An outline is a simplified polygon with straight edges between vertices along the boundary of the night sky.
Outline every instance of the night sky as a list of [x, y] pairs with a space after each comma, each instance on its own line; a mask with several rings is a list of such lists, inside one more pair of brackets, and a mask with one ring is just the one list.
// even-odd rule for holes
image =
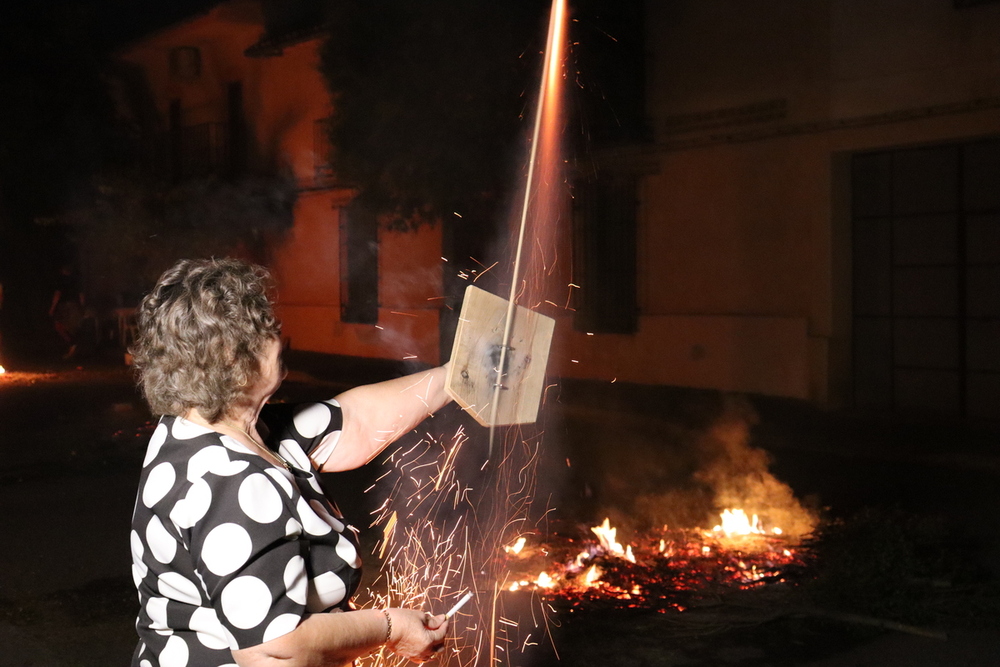
[[[214, 0], [151, 0], [140, 2], [133, 0], [91, 0], [84, 2], [76, 0], [43, 0], [39, 2], [5, 2], [0, 10], [0, 33], [23, 30], [36, 33], [41, 40], [55, 24], [70, 17], [98, 48], [113, 48], [160, 26], [166, 25], [216, 4]], [[5, 52], [10, 44], [5, 40]]]
[[141, 3], [130, 0], [50, 0], [39, 2], [0, 2], [0, 282], [5, 285], [4, 317], [8, 324], [7, 348], [13, 344], [11, 326], [47, 328], [32, 315], [45, 310], [37, 305], [49, 297], [58, 267], [73, 256], [71, 244], [53, 221], [87, 187], [93, 174], [127, 161], [128, 144], [115, 122], [115, 109], [106, 84], [105, 72], [115, 49], [159, 27], [166, 26], [216, 3], [201, 0], [156, 0]]

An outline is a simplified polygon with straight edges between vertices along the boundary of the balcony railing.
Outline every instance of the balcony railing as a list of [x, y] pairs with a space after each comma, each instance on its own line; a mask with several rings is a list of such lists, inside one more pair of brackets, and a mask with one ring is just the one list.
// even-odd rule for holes
[[200, 178], [211, 176], [225, 176], [229, 171], [229, 146], [228, 125], [224, 123], [204, 123], [180, 128], [171, 134], [171, 140], [173, 152], [171, 165], [173, 173], [181, 180]]
[[235, 137], [230, 124], [219, 122], [210, 122], [171, 129], [157, 136], [150, 147], [146, 161], [151, 171], [174, 182], [210, 177], [229, 178], [245, 173], [247, 166], [247, 148], [245, 140]]

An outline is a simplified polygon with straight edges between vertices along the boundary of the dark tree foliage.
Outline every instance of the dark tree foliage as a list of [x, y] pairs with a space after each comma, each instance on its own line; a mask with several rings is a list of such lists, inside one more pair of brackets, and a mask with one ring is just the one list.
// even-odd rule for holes
[[322, 68], [334, 101], [335, 113], [330, 127], [334, 170], [346, 182], [359, 187], [365, 206], [397, 221], [453, 215], [481, 215], [504, 197], [518, 171], [518, 160], [523, 161], [525, 132], [545, 38], [547, 3], [531, 0], [497, 3], [392, 0], [335, 2], [329, 14], [330, 33], [322, 51]]
[[[456, 211], [479, 218], [500, 206], [518, 185], [540, 76], [550, 2], [546, 0], [520, 0], [498, 3], [390, 0], [332, 2], [328, 15], [329, 37], [322, 51], [322, 70], [334, 100], [335, 112], [330, 128], [334, 170], [344, 180], [359, 187], [365, 207], [397, 221], [418, 212], [442, 219]], [[575, 160], [582, 159], [596, 146], [644, 140], [647, 134], [643, 116], [644, 65], [641, 0], [579, 0], [570, 3], [569, 50], [566, 62], [569, 126], [566, 140]]]
[[94, 13], [81, 4], [24, 10], [25, 3], [5, 3], [0, 18], [2, 42], [0, 49], [0, 98], [3, 112], [0, 116], [0, 194], [8, 218], [50, 214], [60, 207], [74, 181], [91, 172], [103, 162], [114, 157], [121, 144], [116, 141], [113, 104], [101, 77], [101, 54], [93, 35]]
[[[404, 227], [425, 222], [443, 221], [443, 243], [450, 270], [445, 272], [445, 303], [442, 340], [450, 340], [447, 330], [455, 325], [455, 308], [467, 283], [462, 276], [495, 264], [510, 265], [505, 222], [520, 202], [546, 37], [551, 0], [509, 0], [489, 3], [446, 0], [327, 0], [327, 39], [321, 51], [321, 67], [333, 101], [334, 113], [330, 126], [331, 163], [338, 178], [360, 192], [346, 215], [353, 224]], [[603, 147], [645, 141], [642, 0], [569, 0], [569, 50], [565, 59], [567, 161], [590, 179], [597, 173], [597, 161], [590, 153]], [[479, 286], [507, 279], [507, 272], [500, 268]]]

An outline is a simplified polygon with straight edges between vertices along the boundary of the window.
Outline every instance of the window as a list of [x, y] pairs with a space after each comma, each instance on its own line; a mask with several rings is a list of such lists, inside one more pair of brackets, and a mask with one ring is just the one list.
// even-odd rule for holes
[[333, 177], [333, 170], [331, 164], [332, 145], [329, 137], [330, 123], [329, 117], [313, 121], [313, 142], [314, 180], [317, 186], [330, 182]]
[[228, 119], [227, 128], [228, 159], [227, 172], [230, 177], [240, 177], [248, 172], [248, 135], [244, 110], [243, 91], [242, 81], [234, 81], [227, 84], [227, 113]]
[[176, 182], [192, 179], [205, 178], [211, 176], [222, 176], [226, 174], [230, 157], [228, 144], [229, 132], [225, 123], [202, 123], [197, 125], [183, 126], [176, 131], [174, 162], [174, 174]]
[[378, 324], [378, 226], [376, 217], [360, 201], [356, 200], [341, 210], [341, 281], [341, 320], [347, 323]]
[[177, 80], [184, 81], [193, 81], [199, 79], [201, 72], [201, 63], [200, 50], [195, 47], [184, 46], [172, 48], [169, 54], [169, 63], [171, 76]]
[[577, 183], [574, 189], [574, 275], [580, 288], [576, 293], [574, 302], [576, 309], [574, 328], [585, 332], [631, 334], [636, 332], [638, 321], [636, 290], [636, 236], [638, 200], [636, 195], [637, 179], [632, 175], [604, 175], [596, 179]]

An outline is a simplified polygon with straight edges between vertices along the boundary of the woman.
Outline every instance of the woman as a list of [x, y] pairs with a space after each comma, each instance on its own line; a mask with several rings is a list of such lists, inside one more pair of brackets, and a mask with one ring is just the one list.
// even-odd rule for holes
[[142, 391], [153, 413], [163, 415], [152, 435], [142, 471], [132, 526], [133, 573], [141, 604], [137, 625], [140, 637], [132, 666], [289, 665], [339, 665], [382, 648], [418, 662], [429, 660], [443, 645], [447, 629], [446, 618], [406, 608], [352, 610], [350, 601], [361, 579], [356, 541], [318, 484], [317, 472], [354, 469], [370, 461], [390, 443], [448, 402], [444, 389], [445, 368], [349, 390], [332, 400], [306, 406], [264, 405], [283, 380], [279, 326], [266, 293], [266, 270], [235, 260], [183, 260], [167, 271], [137, 309], [138, 336], [132, 352]]

